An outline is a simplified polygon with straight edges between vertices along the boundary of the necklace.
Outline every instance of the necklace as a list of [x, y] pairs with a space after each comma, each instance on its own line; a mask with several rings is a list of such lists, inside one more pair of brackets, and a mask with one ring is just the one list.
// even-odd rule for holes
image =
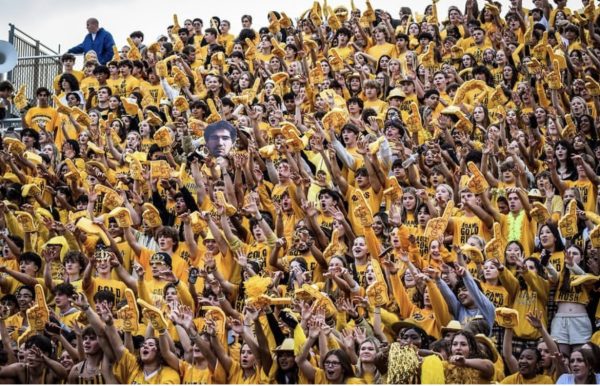
[[521, 233], [523, 222], [525, 215], [525, 211], [521, 210], [517, 216], [510, 214], [508, 217], [508, 242], [515, 240], [519, 241], [521, 237]]

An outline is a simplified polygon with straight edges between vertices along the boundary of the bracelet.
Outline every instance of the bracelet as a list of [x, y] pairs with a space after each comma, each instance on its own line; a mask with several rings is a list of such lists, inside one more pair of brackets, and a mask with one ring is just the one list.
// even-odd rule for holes
[[262, 215], [258, 215], [260, 216], [254, 218], [255, 220], [260, 222], [260, 220], [261, 222], [263, 218]]

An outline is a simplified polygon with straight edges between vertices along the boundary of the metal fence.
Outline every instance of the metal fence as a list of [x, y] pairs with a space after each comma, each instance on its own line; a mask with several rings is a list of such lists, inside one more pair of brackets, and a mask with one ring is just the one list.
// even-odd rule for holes
[[18, 61], [16, 66], [7, 76], [8, 80], [17, 86], [24, 84], [27, 86], [26, 94], [28, 98], [33, 98], [36, 89], [43, 86], [52, 89], [52, 85], [54, 77], [62, 72], [62, 66], [60, 60], [60, 54], [43, 44], [38, 40], [20, 30], [14, 24], [9, 24], [9, 41], [15, 48], [18, 54]]
[[[7, 74], [7, 78], [17, 88], [22, 85], [26, 85], [26, 97], [30, 100], [34, 100], [35, 96], [35, 90], [39, 87], [46, 87], [51, 90], [53, 89], [53, 80], [56, 75], [62, 73], [62, 65], [60, 61], [61, 54], [46, 46], [38, 40], [19, 29], [14, 24], [9, 24], [9, 34], [8, 41], [13, 45], [17, 52], [18, 56], [17, 64], [14, 69]], [[13, 107], [11, 113], [13, 117], [0, 121], [0, 129], [4, 129], [8, 127], [19, 127], [21, 123], [20, 118], [14, 118], [20, 114]]]

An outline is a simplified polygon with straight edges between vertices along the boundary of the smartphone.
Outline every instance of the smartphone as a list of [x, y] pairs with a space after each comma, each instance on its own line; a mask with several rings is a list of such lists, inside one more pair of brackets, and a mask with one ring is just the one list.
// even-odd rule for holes
[[379, 258], [385, 257], [388, 254], [394, 249], [392, 248], [394, 247], [390, 246], [385, 249], [379, 254]]
[[191, 267], [189, 271], [189, 276], [188, 280], [190, 284], [195, 284], [199, 275], [199, 269], [195, 267]]

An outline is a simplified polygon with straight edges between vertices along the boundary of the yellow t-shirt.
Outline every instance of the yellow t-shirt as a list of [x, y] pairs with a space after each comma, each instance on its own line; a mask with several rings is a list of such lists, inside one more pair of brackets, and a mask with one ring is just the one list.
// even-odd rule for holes
[[[90, 77], [85, 77], [80, 83], [80, 90], [84, 93], [84, 97], [86, 102], [89, 96], [89, 89], [92, 88], [96, 90], [100, 89], [99, 88], [99, 83], [97, 79], [93, 76], [88, 76]], [[85, 101], [82, 101], [83, 104], [85, 104]]]
[[[244, 379], [242, 369], [239, 362], [234, 360], [229, 371], [228, 380], [227, 384], [268, 384], [269, 382], [268, 376], [263, 372], [261, 368], [257, 367], [256, 366], [254, 375], [248, 378]], [[220, 367], [220, 364], [216, 365]]]
[[112, 279], [105, 279], [97, 277], [91, 279], [92, 283], [86, 294], [91, 304], [93, 301], [93, 297], [98, 291], [105, 290], [109, 291], [115, 295], [115, 304], [118, 304], [124, 297], [124, 292], [127, 287], [123, 281]]
[[[6, 275], [5, 278], [5, 283], [0, 289], [0, 293], [5, 294], [12, 294], [16, 295], [16, 292], [18, 288], [24, 285], [24, 284], [14, 278], [10, 276]], [[35, 278], [38, 282], [44, 289], [46, 296], [50, 295], [49, 294], [47, 289], [43, 278]]]
[[197, 368], [190, 363], [182, 360], [179, 360], [179, 373], [181, 377], [181, 384], [213, 384], [213, 377], [211, 372], [209, 368], [201, 369]]
[[115, 79], [111, 78], [107, 79], [106, 83], [110, 88], [112, 92], [111, 96], [112, 95], [120, 96], [119, 95], [119, 88], [122, 81], [122, 79], [119, 75], [119, 77]]
[[389, 43], [385, 43], [380, 45], [375, 45], [370, 48], [367, 50], [367, 54], [374, 57], [377, 61], [382, 57], [380, 56], [386, 55], [392, 58], [394, 57], [396, 53], [396, 49], [394, 44]]
[[343, 61], [350, 59], [351, 62], [353, 58], [354, 49], [350, 46], [345, 46], [347, 47], [333, 47], [328, 51], [328, 55], [332, 55], [332, 52], [335, 50], [339, 56]]
[[476, 45], [474, 44], [468, 48], [466, 49], [465, 53], [473, 55], [478, 63], [482, 63], [483, 61], [483, 55], [484, 51], [488, 48], [491, 48], [491, 46], [484, 43], [484, 44], [480, 45]]
[[[183, 259], [175, 253], [171, 255], [172, 261], [172, 270], [175, 275], [180, 278], [187, 278], [187, 274], [188, 266], [185, 260]], [[145, 271], [145, 279], [152, 280], [152, 274], [150, 264], [150, 258], [155, 252], [147, 248], [143, 248], [141, 253], [138, 257], [138, 261], [140, 265], [142, 265]]]
[[384, 115], [388, 108], [388, 103], [380, 99], [376, 99], [375, 101], [371, 101], [367, 100], [364, 103], [364, 108], [370, 108], [374, 110], [378, 115], [379, 116], [384, 116]]
[[118, 85], [118, 96], [128, 97], [133, 91], [140, 88], [140, 80], [131, 75], [124, 78], [123, 77]]
[[158, 106], [161, 99], [165, 97], [164, 91], [161, 85], [159, 84], [154, 85], [146, 81], [140, 82], [140, 91], [144, 99], [149, 96], [151, 101], [150, 105]]
[[[316, 371], [315, 376], [314, 383], [317, 384], [333, 384], [327, 378], [324, 370], [320, 369], [321, 368], [316, 368], [315, 371]], [[353, 377], [351, 377], [344, 380], [344, 384], [364, 384], [367, 382], [361, 378]]]
[[25, 118], [25, 122], [28, 127], [33, 129], [37, 132], [43, 130], [48, 131], [53, 133], [57, 125], [58, 114], [57, 110], [51, 107], [33, 107], [26, 112]]
[[[564, 281], [564, 275], [562, 272], [559, 276], [559, 280], [555, 294], [555, 302], [566, 302], [577, 303], [585, 305], [589, 304], [589, 290], [585, 285], [574, 286], [570, 285], [568, 291], [563, 291], [562, 289]], [[569, 278], [569, 282], [571, 282], [579, 276], [570, 274]]]
[[376, 194], [372, 187], [364, 190], [349, 185], [345, 197], [348, 203], [348, 207], [349, 221], [356, 235], [362, 235], [364, 232], [359, 220], [355, 213], [357, 208], [356, 202], [360, 199], [358, 194], [362, 194], [369, 208], [373, 214], [378, 212], [381, 203], [382, 191]]
[[492, 285], [485, 282], [481, 282], [482, 289], [486, 297], [493, 303], [495, 307], [511, 307], [513, 299], [510, 298], [509, 293], [504, 286], [500, 285]]
[[476, 216], [469, 217], [465, 216], [459, 216], [457, 217], [452, 217], [452, 221], [454, 229], [453, 240], [453, 245], [462, 245], [466, 244], [469, 238], [474, 235], [480, 236], [486, 240], [488, 239], [488, 233], [486, 228], [483, 222]]
[[149, 377], [145, 377], [143, 370], [139, 365], [135, 356], [126, 350], [120, 360], [114, 365], [113, 370], [116, 377], [122, 384], [180, 384], [180, 378], [178, 372], [167, 366], [162, 366], [154, 373]]
[[564, 181], [565, 185], [570, 189], [577, 189], [580, 195], [581, 201], [586, 211], [591, 211], [595, 212], [597, 191], [597, 187], [587, 178], [584, 180], [580, 180], [572, 181], [568, 180]]
[[[70, 120], [68, 116], [61, 113], [59, 113], [56, 122], [56, 128], [55, 139], [54, 144], [60, 149], [65, 141], [69, 139], [77, 139], [78, 133], [77, 129]], [[66, 135], [66, 139], [64, 134], [62, 128], [64, 124]]]
[[530, 379], [526, 379], [522, 376], [520, 372], [507, 376], [499, 383], [504, 384], [553, 384], [555, 383], [552, 378], [546, 375], [541, 374], [534, 377]]

